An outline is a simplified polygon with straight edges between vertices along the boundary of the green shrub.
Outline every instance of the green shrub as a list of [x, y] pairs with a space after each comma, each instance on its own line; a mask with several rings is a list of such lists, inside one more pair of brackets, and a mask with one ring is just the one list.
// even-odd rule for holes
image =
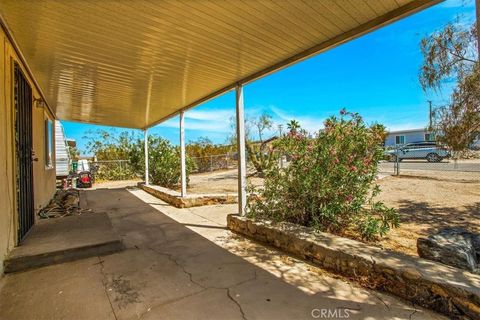
[[[92, 163], [92, 168], [95, 172], [95, 180], [100, 181], [128, 180], [138, 178], [137, 174], [132, 166], [127, 161], [135, 140], [135, 134], [127, 131], [123, 131], [119, 133], [115, 130], [105, 131], [107, 130], [99, 130], [95, 131], [88, 131], [84, 139], [87, 139], [87, 152], [93, 154], [98, 162]], [[79, 153], [75, 150], [71, 150], [71, 154], [75, 155]]]
[[284, 169], [273, 168], [265, 172], [265, 188], [251, 188], [258, 196], [249, 198], [248, 215], [255, 218], [265, 218], [277, 221], [286, 221], [312, 227], [318, 230], [341, 234], [352, 231], [369, 240], [385, 234], [390, 228], [399, 226], [399, 218], [394, 209], [388, 208], [382, 203], [373, 200], [381, 191], [375, 184], [378, 164], [383, 155], [381, 145], [385, 136], [385, 128], [379, 125], [366, 126], [359, 114], [342, 111], [340, 118], [332, 117], [325, 121], [325, 129], [319, 132], [315, 138], [308, 138], [305, 131], [296, 128], [277, 141], [274, 148], [287, 156], [291, 161]]
[[[99, 130], [95, 132], [88, 132], [85, 138], [88, 139], [87, 147], [87, 151], [95, 155], [98, 161], [98, 170], [95, 175], [98, 180], [119, 180], [130, 179], [140, 177], [144, 178], [145, 169], [144, 160], [144, 141], [137, 132], [123, 131], [119, 133], [115, 130]], [[167, 187], [176, 187], [180, 182], [181, 177], [180, 168], [180, 148], [172, 145], [169, 141], [160, 137], [154, 135], [150, 135], [148, 140], [149, 146], [149, 176], [151, 183]], [[196, 166], [187, 155], [186, 159], [187, 183], [189, 172]], [[128, 160], [128, 162], [115, 161], [113, 160]]]
[[102, 162], [94, 163], [96, 168], [95, 175], [95, 179], [98, 181], [107, 181], [128, 180], [138, 178], [137, 174], [130, 165], [127, 161], [113, 161], [111, 162]]
[[[171, 188], [179, 185], [181, 177], [180, 166], [180, 148], [172, 145], [169, 141], [160, 137], [151, 134], [148, 139], [149, 147], [149, 179], [152, 184], [158, 185]], [[129, 159], [135, 171], [144, 178], [144, 141], [139, 139], [130, 152]], [[186, 160], [187, 184], [190, 171], [194, 169], [194, 163], [187, 155]]]

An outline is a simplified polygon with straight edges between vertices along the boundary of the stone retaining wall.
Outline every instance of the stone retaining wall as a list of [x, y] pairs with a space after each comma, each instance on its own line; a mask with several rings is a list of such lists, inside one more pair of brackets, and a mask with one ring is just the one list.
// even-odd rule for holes
[[273, 224], [269, 222], [254, 221], [237, 215], [228, 215], [227, 220], [228, 228], [232, 231], [276, 247], [294, 255], [312, 262], [330, 271], [343, 275], [368, 286], [395, 294], [418, 305], [432, 309], [447, 315], [453, 319], [480, 319], [480, 276], [455, 268], [423, 259], [370, 246], [360, 242], [326, 233], [316, 232], [309, 228], [287, 223]]
[[166, 188], [158, 186], [152, 185], [146, 185], [142, 183], [138, 186], [148, 193], [178, 208], [187, 208], [191, 207], [208, 205], [221, 204], [226, 204], [237, 203], [239, 197], [235, 194], [202, 194], [188, 195], [182, 198], [179, 192]]

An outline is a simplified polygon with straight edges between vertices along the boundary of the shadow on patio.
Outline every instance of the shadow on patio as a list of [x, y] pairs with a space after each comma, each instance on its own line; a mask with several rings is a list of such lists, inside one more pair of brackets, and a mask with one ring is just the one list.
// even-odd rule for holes
[[236, 205], [211, 206], [187, 209], [176, 209], [137, 189], [104, 189], [83, 192], [84, 203], [96, 212], [107, 212], [116, 231], [121, 237], [127, 249], [122, 252], [106, 256], [96, 257], [6, 276], [0, 283], [0, 318], [9, 319], [269, 319], [312, 319], [312, 310], [328, 309], [332, 312], [348, 312], [351, 319], [436, 319], [441, 317], [432, 313], [416, 309], [408, 304], [388, 295], [360, 288], [336, 278], [313, 266], [233, 234], [225, 229], [225, 216], [235, 210]]

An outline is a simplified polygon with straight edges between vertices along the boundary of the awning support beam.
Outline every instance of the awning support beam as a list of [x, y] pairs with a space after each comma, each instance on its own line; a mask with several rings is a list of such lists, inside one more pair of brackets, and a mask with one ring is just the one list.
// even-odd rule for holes
[[238, 213], [243, 216], [245, 215], [247, 198], [246, 193], [246, 173], [247, 167], [246, 163], [245, 140], [245, 123], [244, 110], [243, 89], [243, 85], [237, 84], [236, 89], [236, 127], [237, 149], [238, 173]]
[[186, 168], [186, 161], [185, 140], [184, 119], [184, 111], [181, 111], [180, 114], [180, 126], [179, 124], [180, 130], [180, 154], [181, 162], [180, 160], [181, 174], [181, 197], [185, 197], [187, 194]]
[[148, 143], [148, 129], [145, 129], [144, 132], [144, 149], [145, 167], [145, 185], [149, 185], [149, 164], [148, 157], [149, 159]]

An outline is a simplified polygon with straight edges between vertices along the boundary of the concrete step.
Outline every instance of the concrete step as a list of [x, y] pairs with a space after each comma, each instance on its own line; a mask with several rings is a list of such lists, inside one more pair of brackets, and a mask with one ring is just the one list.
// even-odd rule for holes
[[124, 247], [119, 236], [114, 231], [112, 225], [106, 213], [84, 213], [84, 214], [53, 219], [41, 220], [32, 227], [25, 240], [17, 247], [12, 250], [7, 258], [4, 262], [4, 272], [9, 273], [23, 271], [29, 269], [76, 260], [96, 256], [106, 255], [122, 250]]

